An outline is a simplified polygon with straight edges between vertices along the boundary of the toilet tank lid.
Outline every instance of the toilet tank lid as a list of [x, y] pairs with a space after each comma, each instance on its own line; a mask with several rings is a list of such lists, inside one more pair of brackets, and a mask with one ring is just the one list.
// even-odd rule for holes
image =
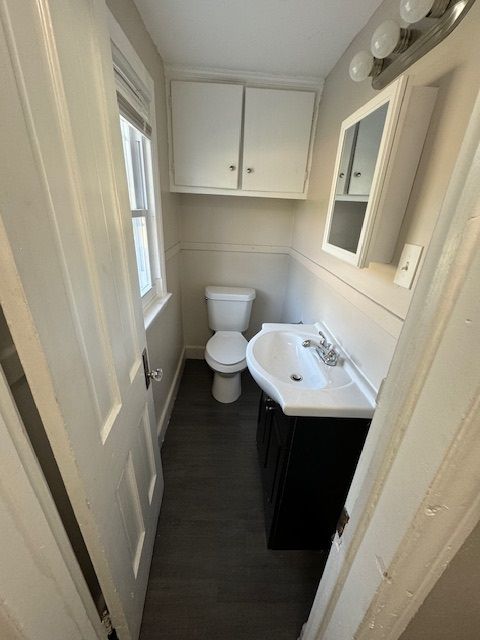
[[252, 288], [216, 286], [209, 285], [205, 289], [205, 295], [207, 299], [216, 300], [239, 301], [245, 301], [254, 300], [256, 296], [256, 291]]

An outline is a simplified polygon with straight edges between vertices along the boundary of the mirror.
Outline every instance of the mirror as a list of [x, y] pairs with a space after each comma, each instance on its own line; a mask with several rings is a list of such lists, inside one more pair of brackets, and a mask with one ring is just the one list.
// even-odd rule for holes
[[407, 206], [435, 102], [437, 88], [414, 85], [403, 75], [346, 119], [341, 126], [334, 173], [322, 246], [323, 250], [342, 260], [360, 268], [366, 267], [371, 262], [390, 263], [394, 256], [398, 235]]
[[369, 114], [344, 130], [342, 148], [336, 181], [334, 202], [328, 238], [328, 243], [354, 254], [357, 252], [370, 194], [388, 109], [388, 103], [385, 103]]

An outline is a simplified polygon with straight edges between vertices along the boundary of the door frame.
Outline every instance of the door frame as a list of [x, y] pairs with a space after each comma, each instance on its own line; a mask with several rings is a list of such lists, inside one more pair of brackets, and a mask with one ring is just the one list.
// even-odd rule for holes
[[301, 635], [302, 640], [340, 640], [345, 638], [395, 640], [399, 638], [449, 563], [480, 519], [480, 488], [478, 426], [480, 419], [480, 359], [473, 357], [472, 350], [480, 343], [478, 298], [480, 227], [480, 93], [476, 102], [399, 341], [381, 395], [372, 426], [347, 499], [347, 506], [351, 519], [341, 540], [336, 536], [308, 621]]
[[15, 566], [14, 573], [3, 571], [4, 580], [0, 575], [0, 626], [9, 638], [27, 640], [53, 640], [68, 637], [74, 640], [106, 640], [107, 635], [71, 546], [42, 471], [31, 445], [3, 372], [0, 366], [0, 511], [2, 515], [2, 542], [0, 546], [0, 567]]

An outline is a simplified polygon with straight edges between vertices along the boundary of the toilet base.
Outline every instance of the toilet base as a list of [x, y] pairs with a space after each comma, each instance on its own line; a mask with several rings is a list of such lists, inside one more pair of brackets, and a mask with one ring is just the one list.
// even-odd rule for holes
[[212, 389], [212, 396], [218, 401], [226, 404], [234, 402], [241, 396], [241, 373], [239, 372], [228, 374], [222, 373], [215, 371]]

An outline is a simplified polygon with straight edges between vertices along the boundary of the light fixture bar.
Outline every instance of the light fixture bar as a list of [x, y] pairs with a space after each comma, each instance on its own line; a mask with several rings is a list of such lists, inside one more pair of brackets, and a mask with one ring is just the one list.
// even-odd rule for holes
[[416, 39], [407, 49], [392, 60], [388, 65], [384, 65], [384, 67], [380, 73], [373, 77], [372, 84], [373, 88], [378, 90], [382, 89], [437, 45], [454, 30], [467, 13], [476, 0], [459, 0], [452, 3], [431, 28]]

